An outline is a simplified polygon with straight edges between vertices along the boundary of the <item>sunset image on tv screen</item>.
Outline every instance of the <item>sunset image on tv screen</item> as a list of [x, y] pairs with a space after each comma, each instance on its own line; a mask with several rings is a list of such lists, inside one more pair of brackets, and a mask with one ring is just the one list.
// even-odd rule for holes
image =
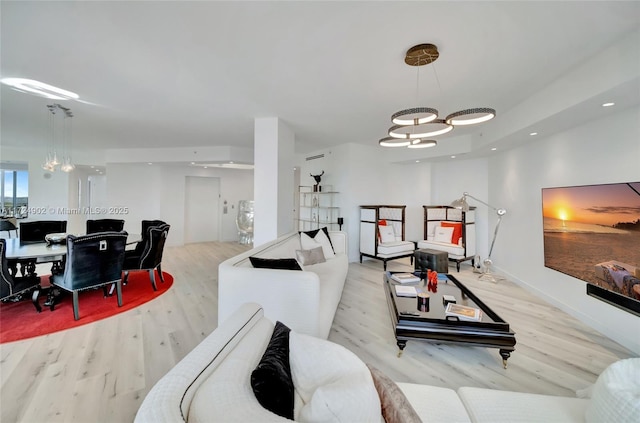
[[640, 182], [548, 188], [542, 188], [542, 196], [545, 266], [633, 299], [640, 301]]

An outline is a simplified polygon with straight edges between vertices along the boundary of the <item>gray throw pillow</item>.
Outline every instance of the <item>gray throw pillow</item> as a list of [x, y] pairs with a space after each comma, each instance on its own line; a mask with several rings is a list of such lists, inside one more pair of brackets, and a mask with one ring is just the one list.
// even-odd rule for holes
[[399, 387], [387, 376], [379, 370], [371, 365], [367, 364], [372, 376], [374, 384], [379, 396], [381, 405], [381, 410], [385, 423], [421, 423], [422, 421], [409, 401]]
[[296, 257], [298, 262], [304, 266], [307, 266], [320, 263], [324, 263], [326, 260], [324, 255], [322, 246], [320, 246], [315, 248], [307, 250], [296, 250]]

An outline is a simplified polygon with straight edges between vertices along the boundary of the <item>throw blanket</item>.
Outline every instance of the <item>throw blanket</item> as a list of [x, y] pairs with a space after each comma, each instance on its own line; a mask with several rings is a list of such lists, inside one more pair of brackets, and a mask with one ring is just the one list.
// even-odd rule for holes
[[624, 282], [624, 278], [631, 275], [629, 271], [627, 271], [624, 267], [614, 264], [606, 264], [602, 266], [604, 270], [604, 274], [609, 282], [613, 281], [618, 288], [618, 289], [622, 290]]

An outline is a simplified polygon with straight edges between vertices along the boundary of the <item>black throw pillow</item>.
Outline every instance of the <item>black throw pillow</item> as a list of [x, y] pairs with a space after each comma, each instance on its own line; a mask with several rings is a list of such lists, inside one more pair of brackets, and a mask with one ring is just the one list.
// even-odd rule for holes
[[289, 340], [290, 328], [277, 320], [272, 336], [260, 362], [251, 375], [251, 385], [258, 402], [266, 409], [283, 417], [293, 420], [294, 408], [294, 390], [289, 359]]
[[302, 270], [296, 259], [292, 258], [281, 258], [277, 259], [254, 257], [249, 257], [251, 263], [254, 268], [264, 268], [286, 270]]
[[330, 238], [328, 229], [327, 227], [323, 227], [315, 230], [305, 231], [299, 231], [299, 233], [304, 233], [311, 238], [314, 239], [320, 230], [322, 230], [325, 234], [330, 243], [331, 247], [335, 254], [335, 250], [332, 244], [331, 238]]

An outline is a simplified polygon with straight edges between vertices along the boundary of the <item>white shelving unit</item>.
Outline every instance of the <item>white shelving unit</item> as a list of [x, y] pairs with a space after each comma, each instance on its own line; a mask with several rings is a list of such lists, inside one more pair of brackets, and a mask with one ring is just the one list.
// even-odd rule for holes
[[313, 186], [299, 186], [299, 214], [297, 219], [298, 223], [298, 230], [303, 231], [312, 230], [327, 226], [329, 230], [338, 230], [339, 226], [336, 219], [339, 217], [340, 208], [336, 206], [336, 197], [338, 192], [332, 191], [332, 186], [322, 186], [322, 191], [313, 192]]

